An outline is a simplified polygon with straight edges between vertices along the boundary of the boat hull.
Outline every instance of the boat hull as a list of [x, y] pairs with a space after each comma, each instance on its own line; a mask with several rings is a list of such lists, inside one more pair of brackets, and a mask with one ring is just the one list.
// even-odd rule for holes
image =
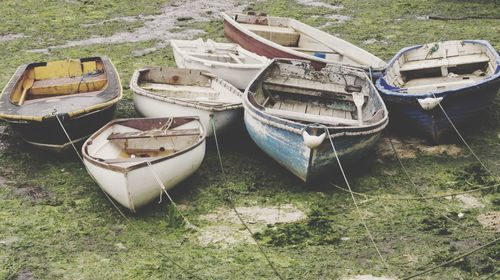
[[[437, 106], [431, 110], [424, 110], [419, 103], [416, 97], [394, 96], [381, 93], [387, 105], [388, 109], [394, 117], [394, 124], [401, 127], [405, 122], [416, 128], [428, 138], [437, 143], [456, 133], [440, 106]], [[445, 92], [435, 95], [443, 98], [440, 104], [452, 122], [459, 131], [468, 128], [474, 123], [480, 121], [480, 118], [492, 103], [500, 87], [500, 79], [474, 86], [465, 88], [451, 92]]]
[[199, 116], [200, 121], [205, 128], [207, 137], [213, 136], [212, 117], [214, 120], [215, 127], [217, 133], [223, 133], [232, 124], [241, 117], [242, 112], [241, 108], [230, 109], [222, 111], [214, 111], [199, 109], [201, 108], [189, 107], [164, 101], [158, 98], [154, 98], [138, 94], [134, 94], [134, 101], [135, 109], [142, 115], [146, 117], [179, 117], [188, 115]]
[[[316, 60], [312, 60], [306, 55], [299, 55], [289, 52], [286, 48], [280, 49], [274, 47], [264, 41], [258, 40], [240, 30], [229, 22], [224, 19], [224, 33], [227, 39], [254, 53], [264, 56], [271, 59], [276, 58], [283, 58], [305, 60], [310, 61], [311, 65], [317, 70], [323, 68], [327, 63], [327, 61], [321, 61], [321, 59]], [[372, 79], [373, 82], [381, 76], [383, 69], [373, 69], [365, 70]]]
[[176, 63], [179, 68], [196, 69], [203, 70], [211, 73], [215, 75], [228, 82], [240, 90], [244, 90], [252, 80], [261, 70], [261, 68], [232, 68], [210, 64], [204, 64], [194, 61], [187, 60], [178, 54], [174, 53]]
[[200, 166], [204, 158], [206, 146], [205, 139], [201, 144], [192, 149], [173, 158], [152, 164], [151, 167], [147, 165], [127, 172], [121, 172], [116, 170], [108, 169], [90, 162], [85, 157], [84, 162], [88, 171], [103, 190], [123, 206], [129, 209], [133, 212], [156, 199], [159, 199], [162, 191], [161, 187], [157, 181], [154, 174], [156, 174], [164, 185], [167, 190], [171, 189], [185, 179], [194, 173]]
[[[63, 125], [64, 131], [56, 117], [45, 118], [41, 121], [26, 121], [6, 120], [15, 132], [19, 134], [26, 142], [33, 145], [50, 151], [61, 152], [70, 149], [72, 143], [77, 143], [83, 141], [96, 131], [107, 123], [112, 119], [116, 108], [116, 103], [108, 107], [82, 115], [72, 117], [62, 114], [57, 116]], [[65, 131], [69, 134], [66, 136]], [[68, 139], [68, 135], [71, 140]]]
[[[304, 140], [301, 134], [277, 127], [261, 120], [266, 116], [259, 116], [259, 112], [254, 111], [250, 108], [245, 108], [244, 121], [247, 130], [251, 138], [256, 144], [260, 148], [267, 154], [281, 165], [305, 182], [308, 182], [328, 173], [338, 169], [337, 159], [330, 142], [327, 137], [316, 149], [311, 149], [304, 144]], [[380, 131], [372, 134], [355, 136], [344, 136], [336, 137], [332, 139], [340, 161], [342, 165], [349, 165], [359, 160], [373, 148], [380, 135]]]
[[[376, 81], [376, 86], [391, 113], [395, 116], [393, 124], [397, 127], [415, 129], [436, 144], [456, 134], [454, 125], [459, 131], [473, 127], [475, 123], [482, 122], [480, 118], [492, 103], [500, 87], [500, 57], [494, 48], [487, 41], [479, 40], [464, 40], [462, 41], [448, 41], [408, 47], [401, 50], [391, 59], [383, 76]], [[418, 81], [417, 74], [432, 79], [438, 77], [446, 79], [436, 84], [421, 79], [419, 86], [409, 86], [401, 81], [395, 83], [402, 74], [401, 69], [410, 81]], [[437, 49], [441, 48], [445, 54], [439, 52], [431, 53], [426, 50], [431, 46]], [[461, 77], [469, 82], [456, 84], [456, 77]], [[444, 55], [455, 49], [456, 54], [448, 58]], [[466, 58], [481, 52], [480, 57]], [[412, 61], [406, 62], [408, 56]]]
[[[267, 61], [264, 57], [258, 56], [254, 53], [250, 53], [246, 50], [238, 46], [237, 49], [239, 54], [243, 54], [246, 58], [252, 58], [256, 61], [260, 61], [260, 64], [246, 64], [226, 63], [219, 61], [214, 61], [197, 58], [185, 53], [181, 50], [181, 46], [173, 45], [173, 51], [174, 57], [177, 67], [182, 68], [203, 70], [213, 74], [228, 82], [240, 90], [244, 90], [252, 80], [261, 70], [265, 65]], [[204, 42], [198, 43], [203, 46]], [[218, 45], [223, 43], [214, 43]], [[226, 44], [227, 45], [233, 45], [231, 44]]]

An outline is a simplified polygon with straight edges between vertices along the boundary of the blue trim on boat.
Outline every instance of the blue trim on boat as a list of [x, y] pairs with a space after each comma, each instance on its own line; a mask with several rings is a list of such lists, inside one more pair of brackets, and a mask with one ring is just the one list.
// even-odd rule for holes
[[[305, 182], [309, 181], [333, 170], [339, 166], [328, 137], [315, 149], [311, 149], [304, 144], [302, 131], [316, 127], [318, 136], [326, 129], [320, 126], [307, 125], [270, 115], [257, 105], [251, 103], [248, 95], [253, 94], [251, 90], [267, 73], [268, 69], [277, 63], [291, 61], [282, 59], [275, 59], [270, 65], [261, 71], [245, 91], [243, 103], [245, 111], [244, 116], [245, 125], [252, 140], [268, 155]], [[351, 164], [361, 158], [373, 148], [382, 130], [388, 124], [388, 116], [386, 107], [373, 85], [369, 93], [375, 107], [383, 110], [384, 114], [383, 119], [373, 124], [349, 127], [342, 126], [334, 127], [326, 127], [331, 135], [335, 135], [332, 139], [342, 164]], [[349, 135], [358, 133], [363, 135]]]
[[430, 92], [414, 94], [405, 93], [406, 88], [400, 88], [390, 85], [385, 78], [388, 71], [400, 57], [409, 51], [422, 47], [424, 45], [419, 45], [405, 48], [398, 52], [390, 61], [382, 76], [376, 82], [376, 86], [386, 103], [391, 114], [398, 117], [393, 119], [403, 122], [407, 122], [420, 130], [436, 142], [439, 142], [442, 138], [453, 130], [446, 117], [442, 112], [439, 106], [431, 110], [424, 111], [417, 100], [432, 97], [443, 98], [440, 103], [454, 123], [459, 129], [464, 128], [472, 122], [476, 121], [480, 115], [492, 102], [500, 86], [500, 56], [487, 40], [464, 40], [463, 43], [478, 44], [484, 45], [494, 55], [497, 66], [493, 74], [485, 79], [471, 85], [457, 89], [439, 92]]

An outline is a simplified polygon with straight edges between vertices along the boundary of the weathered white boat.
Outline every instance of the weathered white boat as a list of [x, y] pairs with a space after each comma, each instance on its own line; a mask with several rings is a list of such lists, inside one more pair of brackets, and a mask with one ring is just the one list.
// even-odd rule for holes
[[242, 93], [229, 83], [204, 71], [198, 70], [161, 67], [151, 67], [135, 71], [129, 86], [134, 91], [134, 102], [136, 110], [141, 114], [147, 117], [182, 116], [189, 115], [199, 116], [201, 122], [206, 129], [208, 136], [213, 136], [212, 119], [218, 132], [222, 131], [232, 123], [240, 118], [242, 110]]
[[251, 138], [264, 152], [305, 182], [309, 181], [338, 168], [337, 159], [330, 143], [329, 136], [336, 148], [339, 159], [342, 164], [348, 164], [357, 161], [373, 147], [381, 132], [388, 123], [388, 112], [382, 100], [371, 81], [362, 69], [348, 67], [337, 65], [330, 65], [319, 71], [313, 69], [310, 64], [302, 61], [276, 59], [262, 71], [245, 91], [244, 106], [245, 110], [244, 119], [247, 130]]
[[386, 66], [385, 62], [379, 58], [365, 50], [340, 38], [331, 35], [318, 29], [291, 18], [274, 17], [265, 15], [258, 15], [232, 14], [220, 13], [224, 21], [224, 32], [226, 37], [246, 49], [257, 54], [265, 56], [269, 58], [287, 58], [309, 60], [315, 69], [319, 69], [323, 67], [328, 63], [342, 64], [350, 66], [361, 67], [372, 74], [374, 78], [378, 77]]
[[205, 155], [205, 130], [198, 117], [171, 117], [169, 118], [130, 119], [121, 119], [110, 122], [95, 133], [83, 144], [82, 151], [85, 165], [89, 173], [105, 192], [122, 205], [134, 212], [139, 208], [159, 197], [162, 190], [156, 177], [157, 176], [168, 190], [195, 172], [199, 167]]
[[244, 90], [250, 82], [262, 69], [269, 61], [267, 58], [258, 55], [244, 49], [237, 44], [231, 43], [219, 43], [211, 40], [203, 41], [201, 38], [196, 40], [171, 40], [170, 43], [173, 49], [174, 56], [176, 63], [179, 68], [184, 68], [205, 70], [219, 77], [235, 86], [236, 88]]

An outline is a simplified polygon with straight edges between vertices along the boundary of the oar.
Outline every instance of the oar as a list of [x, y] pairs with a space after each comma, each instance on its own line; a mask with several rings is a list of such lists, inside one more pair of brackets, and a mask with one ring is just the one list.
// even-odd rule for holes
[[360, 92], [353, 92], [352, 94], [354, 103], [357, 108], [357, 112], [358, 116], [359, 125], [361, 125], [363, 124], [362, 115], [362, 107], [364, 103], [364, 95]]
[[24, 102], [26, 98], [27, 92], [33, 85], [34, 81], [35, 80], [30, 78], [32, 77], [27, 76], [23, 81], [23, 85], [22, 83], [23, 90], [20, 99], [18, 103], [18, 105], [22, 105]]

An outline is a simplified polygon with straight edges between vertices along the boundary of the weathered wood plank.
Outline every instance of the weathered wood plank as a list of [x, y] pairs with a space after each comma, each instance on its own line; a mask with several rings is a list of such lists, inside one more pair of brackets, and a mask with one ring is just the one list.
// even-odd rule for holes
[[347, 111], [339, 110], [333, 110], [333, 115], [334, 117], [345, 118], [346, 114], [344, 113]]
[[438, 68], [444, 66], [452, 66], [468, 64], [477, 63], [488, 62], [489, 60], [488, 56], [481, 54], [476, 54], [472, 55], [467, 55], [444, 58], [431, 59], [414, 61], [410, 61], [403, 64], [400, 70], [401, 72], [418, 70], [432, 68]]
[[307, 107], [307, 109], [306, 113], [315, 115], [319, 115], [320, 111], [320, 106], [317, 104], [310, 102]]
[[150, 138], [158, 137], [179, 136], [196, 135], [200, 134], [199, 129], [177, 129], [175, 130], [158, 130], [148, 131], [130, 132], [116, 133], [112, 133], [106, 138], [109, 140], [127, 139]]
[[320, 111], [320, 115], [323, 116], [333, 116], [334, 112], [334, 110], [330, 108], [325, 106], [321, 106]]
[[290, 100], [282, 100], [281, 103], [281, 108], [279, 109], [283, 110], [288, 111], [293, 111], [294, 105]]
[[302, 113], [306, 113], [307, 109], [307, 104], [306, 102], [302, 102], [296, 101], [294, 105], [293, 111], [295, 112]]
[[287, 111], [268, 108], [266, 107], [265, 112], [271, 115], [282, 118], [293, 120], [303, 121], [310, 122], [317, 122], [326, 124], [331, 125], [343, 125], [354, 126], [358, 125], [358, 122], [354, 120], [349, 120], [341, 118], [338, 118], [330, 116], [322, 116], [309, 114], [305, 114]]

